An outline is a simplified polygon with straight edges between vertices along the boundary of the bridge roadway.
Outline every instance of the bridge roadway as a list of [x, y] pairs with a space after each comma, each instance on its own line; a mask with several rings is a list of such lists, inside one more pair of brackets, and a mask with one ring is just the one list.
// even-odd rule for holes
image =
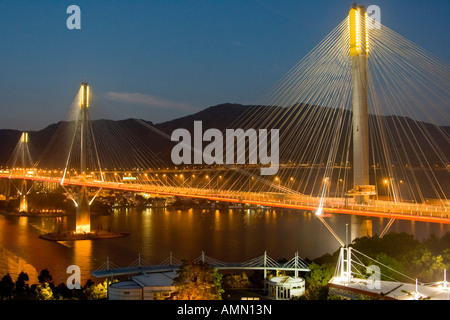
[[248, 204], [279, 208], [297, 209], [315, 212], [323, 202], [322, 213], [344, 214], [388, 218], [437, 223], [450, 224], [449, 207], [448, 203], [440, 204], [423, 204], [374, 200], [370, 204], [362, 205], [346, 203], [344, 198], [322, 198], [298, 194], [292, 194], [256, 192], [248, 192], [227, 190], [169, 186], [134, 182], [110, 182], [94, 180], [84, 180], [80, 178], [67, 178], [43, 176], [25, 174], [21, 172], [15, 173], [8, 173], [2, 172], [0, 178], [8, 179], [28, 180], [62, 184], [62, 185], [85, 186], [93, 188], [101, 188], [135, 192], [141, 192], [166, 196], [175, 196], [202, 199], [241, 204]]

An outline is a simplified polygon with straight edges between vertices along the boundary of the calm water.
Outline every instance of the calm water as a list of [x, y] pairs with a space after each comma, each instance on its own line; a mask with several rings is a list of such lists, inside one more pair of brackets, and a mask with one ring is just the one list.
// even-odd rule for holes
[[[206, 255], [225, 262], [243, 262], [262, 255], [266, 249], [268, 255], [276, 260], [282, 258], [291, 259], [297, 250], [301, 257], [315, 258], [326, 253], [332, 253], [339, 248], [339, 244], [324, 225], [311, 213], [301, 211], [267, 210], [205, 210], [201, 209], [181, 210], [169, 210], [160, 208], [143, 210], [131, 209], [116, 210], [109, 216], [91, 216], [92, 228], [130, 233], [129, 237], [114, 239], [56, 242], [39, 239], [39, 234], [75, 229], [75, 216], [54, 218], [50, 217], [16, 217], [0, 215], [0, 276], [10, 273], [14, 280], [22, 269], [29, 274], [31, 283], [37, 282], [37, 274], [46, 267], [51, 273], [56, 284], [67, 281], [66, 269], [69, 265], [76, 264], [82, 269], [82, 285], [89, 278], [94, 279], [89, 272], [98, 268], [106, 261], [107, 256], [114, 263], [120, 266], [127, 266], [137, 259], [140, 253], [142, 259], [152, 264], [158, 264], [169, 257], [171, 251], [178, 260], [196, 258], [204, 251]], [[343, 215], [335, 215], [325, 219], [344, 242], [349, 229], [349, 238], [364, 235], [371, 231], [379, 235], [389, 220], [385, 219], [365, 219]], [[408, 232], [420, 240], [433, 234], [441, 236], [450, 230], [450, 226], [397, 220], [389, 231]]]

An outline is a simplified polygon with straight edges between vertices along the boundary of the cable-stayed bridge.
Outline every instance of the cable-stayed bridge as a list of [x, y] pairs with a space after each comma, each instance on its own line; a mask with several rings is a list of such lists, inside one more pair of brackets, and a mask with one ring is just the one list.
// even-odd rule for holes
[[219, 189], [200, 188], [165, 185], [161, 183], [146, 183], [129, 181], [125, 180], [121, 182], [113, 181], [86, 180], [81, 177], [76, 177], [65, 179], [55, 176], [55, 172], [51, 175], [25, 169], [8, 172], [0, 173], [0, 177], [9, 179], [39, 181], [61, 184], [67, 186], [83, 186], [95, 189], [103, 188], [165, 196], [174, 196], [203, 199], [233, 203], [250, 204], [270, 207], [296, 209], [312, 211], [317, 211], [322, 202], [322, 212], [348, 214], [409, 220], [442, 223], [450, 223], [450, 219], [447, 212], [447, 204], [420, 204], [396, 202], [385, 200], [380, 200], [367, 204], [348, 204], [345, 198], [330, 197], [325, 199], [303, 195], [276, 193], [267, 193], [236, 191], [227, 191]]
[[[227, 129], [200, 132], [200, 149], [195, 145], [196, 133], [189, 137], [189, 145], [179, 144], [179, 156], [189, 154], [183, 169], [174, 169], [174, 164], [166, 164], [128, 128], [106, 121], [93, 120], [98, 102], [87, 83], [83, 83], [69, 111], [66, 121], [62, 122], [47, 147], [34, 163], [30, 158], [28, 134], [24, 133], [14, 151], [8, 168], [0, 173], [0, 177], [20, 182], [20, 188], [14, 183], [21, 197], [21, 211], [28, 211], [26, 196], [31, 190], [25, 181], [40, 181], [61, 184], [77, 207], [77, 232], [90, 232], [89, 206], [102, 188], [151, 194], [314, 211], [323, 223], [323, 213], [336, 213], [391, 218], [440, 223], [450, 223], [448, 198], [450, 134], [448, 124], [450, 68], [448, 64], [383, 25], [373, 28], [364, 7], [354, 5], [346, 18], [285, 76], [271, 90], [261, 105], [250, 107], [232, 123], [233, 127], [242, 129], [243, 134], [233, 138], [232, 150], [237, 150], [230, 163], [222, 147], [228, 143], [219, 139]], [[136, 120], [143, 130], [167, 138], [167, 143], [175, 143], [170, 135], [141, 120]], [[260, 154], [264, 146], [266, 156], [278, 149], [279, 157], [269, 162], [251, 158], [256, 154]], [[279, 140], [270, 140], [268, 136], [258, 137], [255, 133], [272, 128], [279, 130]], [[278, 159], [276, 173], [262, 177], [259, 170], [273, 164]], [[77, 191], [69, 190], [72, 185]]]

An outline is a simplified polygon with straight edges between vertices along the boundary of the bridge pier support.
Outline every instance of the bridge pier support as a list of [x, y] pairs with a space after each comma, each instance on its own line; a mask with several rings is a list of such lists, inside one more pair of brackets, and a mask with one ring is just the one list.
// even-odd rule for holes
[[5, 199], [6, 203], [8, 203], [10, 199], [11, 191], [11, 183], [9, 179], [1, 179], [4, 181], [5, 185]]
[[23, 212], [27, 213], [28, 211], [28, 201], [27, 192], [28, 194], [27, 186], [27, 182], [26, 180], [22, 180], [20, 193], [19, 200], [20, 198], [19, 205], [19, 212]]
[[90, 214], [89, 195], [87, 186], [82, 186], [79, 192], [78, 203], [76, 210], [76, 233], [90, 233]]
[[351, 215], [350, 219], [351, 227], [351, 234], [350, 232], [351, 237], [351, 241], [357, 238], [364, 237], [371, 237], [373, 234], [373, 230], [372, 219], [369, 217], [355, 215]]

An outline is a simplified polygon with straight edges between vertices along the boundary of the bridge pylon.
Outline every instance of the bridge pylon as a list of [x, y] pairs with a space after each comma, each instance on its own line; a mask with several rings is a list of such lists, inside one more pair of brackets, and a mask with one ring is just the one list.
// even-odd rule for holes
[[[19, 146], [20, 166], [23, 170], [27, 170], [28, 168], [32, 166], [31, 156], [30, 155], [28, 143], [28, 133], [23, 131], [19, 142]], [[28, 187], [27, 180], [23, 179], [21, 183], [19, 193], [19, 212], [27, 213], [29, 208], [28, 205], [28, 191], [29, 193]], [[17, 162], [13, 165], [19, 165]]]
[[369, 199], [370, 192], [360, 192], [360, 189], [367, 189], [366, 186], [369, 186], [369, 134], [368, 113], [367, 74], [367, 62], [369, 49], [368, 38], [367, 14], [364, 6], [359, 6], [355, 2], [350, 10], [348, 19], [350, 39], [350, 49], [349, 54], [351, 58], [352, 68], [352, 94], [353, 116], [352, 120], [353, 140], [353, 189], [356, 203], [366, 203]]
[[[89, 87], [87, 83], [82, 83], [81, 90], [81, 98], [80, 109], [81, 115], [80, 119], [81, 123], [81, 146], [80, 167], [80, 171], [83, 180], [86, 180], [86, 174], [87, 150], [88, 118], [89, 96]], [[78, 201], [76, 211], [76, 233], [90, 233], [90, 205], [88, 188], [85, 186], [80, 186], [78, 193]]]

